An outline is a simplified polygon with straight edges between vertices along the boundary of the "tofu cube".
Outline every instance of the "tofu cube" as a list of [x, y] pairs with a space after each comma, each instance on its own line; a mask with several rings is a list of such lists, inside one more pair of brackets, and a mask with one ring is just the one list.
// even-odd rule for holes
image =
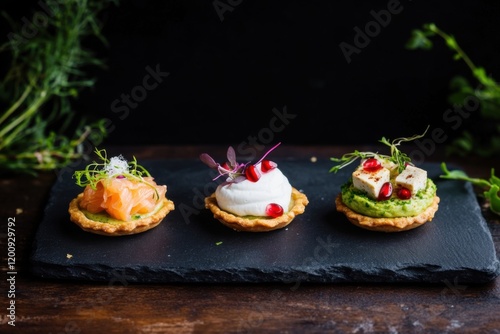
[[420, 190], [425, 189], [427, 180], [427, 171], [410, 165], [407, 165], [405, 169], [395, 178], [396, 185], [409, 189], [413, 193], [411, 194], [415, 194]]
[[352, 176], [353, 186], [358, 189], [367, 193], [368, 196], [376, 200], [383, 184], [390, 181], [390, 170], [386, 168], [382, 168], [374, 172], [370, 172], [366, 171], [361, 167], [353, 172]]

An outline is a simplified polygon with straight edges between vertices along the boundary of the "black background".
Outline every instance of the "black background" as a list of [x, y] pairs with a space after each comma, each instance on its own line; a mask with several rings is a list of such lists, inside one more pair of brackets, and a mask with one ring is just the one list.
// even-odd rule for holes
[[[391, 15], [389, 24], [382, 28], [358, 54], [352, 54], [349, 64], [339, 45], [343, 42], [354, 44], [355, 26], [363, 30], [368, 22], [375, 21], [371, 11], [380, 12], [396, 1], [333, 1], [305, 0], [278, 1], [220, 0], [218, 4], [228, 4], [231, 9], [219, 14], [212, 1], [144, 1], [134, 0], [112, 5], [103, 13], [104, 34], [110, 45], [92, 44], [95, 51], [108, 65], [108, 69], [91, 69], [89, 73], [98, 79], [94, 87], [85, 91], [74, 104], [75, 112], [90, 119], [107, 118], [109, 122], [109, 135], [104, 144], [238, 144], [254, 137], [259, 143], [310, 144], [372, 143], [384, 136], [392, 138], [422, 133], [428, 124], [433, 128], [442, 128], [450, 138], [459, 133], [443, 121], [443, 113], [451, 107], [446, 98], [450, 92], [449, 83], [454, 74], [471, 78], [469, 70], [462, 61], [454, 61], [450, 50], [437, 37], [432, 51], [411, 51], [404, 48], [412, 30], [430, 22], [456, 37], [458, 42], [476, 64], [483, 67], [495, 77], [499, 76], [499, 23], [500, 5], [498, 1], [399, 1], [400, 13]], [[112, 107], [113, 102], [142, 85], [148, 67], [170, 73], [155, 89], [146, 91], [147, 95], [126, 113], [117, 109], [123, 102]], [[4, 2], [3, 9], [20, 17], [32, 18], [32, 12], [41, 9], [36, 1], [9, 1]], [[287, 124], [273, 121], [276, 109], [283, 114], [284, 107], [290, 117]], [[463, 129], [472, 125], [476, 115], [464, 122]], [[6, 23], [2, 21], [2, 29], [9, 31]]]

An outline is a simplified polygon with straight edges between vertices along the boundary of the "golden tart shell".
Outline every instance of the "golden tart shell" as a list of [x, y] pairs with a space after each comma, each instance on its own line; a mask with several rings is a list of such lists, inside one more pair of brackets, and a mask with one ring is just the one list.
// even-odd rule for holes
[[384, 232], [398, 232], [412, 229], [422, 225], [432, 220], [438, 208], [440, 198], [436, 195], [431, 205], [424, 210], [423, 212], [416, 216], [392, 218], [376, 218], [362, 215], [352, 210], [343, 203], [341, 193], [336, 197], [335, 202], [337, 211], [344, 213], [350, 222], [357, 226], [368, 230]]
[[223, 210], [218, 206], [215, 193], [205, 198], [205, 207], [213, 213], [214, 218], [218, 220], [223, 224], [232, 229], [237, 231], [254, 232], [263, 232], [270, 231], [282, 228], [288, 225], [297, 215], [302, 214], [305, 210], [305, 208], [309, 202], [307, 196], [296, 189], [292, 187], [290, 210], [279, 217], [274, 218], [264, 217], [244, 217], [238, 216]]
[[96, 221], [88, 218], [80, 208], [79, 203], [83, 196], [82, 192], [70, 202], [68, 211], [70, 215], [70, 220], [73, 222], [85, 231], [97, 234], [109, 236], [120, 236], [141, 233], [153, 228], [160, 224], [167, 214], [175, 208], [174, 203], [165, 197], [159, 205], [161, 206], [154, 214], [138, 219], [116, 223], [108, 223]]

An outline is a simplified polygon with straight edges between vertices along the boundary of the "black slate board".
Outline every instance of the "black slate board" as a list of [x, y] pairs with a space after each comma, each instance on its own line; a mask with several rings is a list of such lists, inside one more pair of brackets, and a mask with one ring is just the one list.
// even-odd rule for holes
[[211, 213], [203, 207], [203, 198], [215, 189], [216, 183], [211, 181], [214, 173], [198, 160], [153, 160], [140, 162], [154, 175], [157, 182], [168, 186], [167, 196], [175, 202], [176, 208], [155, 228], [141, 234], [117, 237], [106, 237], [85, 232], [70, 221], [67, 210], [69, 201], [81, 191], [68, 174], [61, 177], [53, 186], [42, 221], [36, 234], [32, 256], [32, 270], [37, 276], [48, 278], [108, 282], [124, 279], [130, 283], [206, 282], [210, 283], [309, 282], [324, 283], [347, 282], [404, 282], [437, 283], [443, 282], [486, 283], [499, 275], [500, 267], [490, 232], [482, 215], [471, 185], [463, 182], [439, 179], [440, 165], [429, 163], [422, 165], [437, 185], [441, 203], [433, 221], [413, 230], [395, 233], [383, 233], [364, 230], [349, 223], [346, 218], [335, 210], [334, 199], [353, 169], [346, 168], [335, 174], [329, 172], [332, 163], [326, 159], [314, 162], [307, 160], [284, 159], [276, 161], [294, 187], [306, 193], [310, 201], [304, 214], [300, 215], [286, 228], [266, 233], [236, 232], [214, 220]]

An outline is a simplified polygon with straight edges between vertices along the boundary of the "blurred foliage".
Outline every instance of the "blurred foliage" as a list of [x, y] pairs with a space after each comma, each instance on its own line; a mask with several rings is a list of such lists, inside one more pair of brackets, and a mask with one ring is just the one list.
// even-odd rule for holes
[[35, 175], [39, 172], [59, 169], [77, 159], [81, 159], [85, 141], [92, 141], [95, 147], [106, 135], [106, 128], [103, 120], [88, 122], [84, 119], [74, 120], [75, 112], [71, 105], [82, 90], [95, 85], [95, 79], [88, 77], [86, 70], [93, 66], [104, 68], [104, 62], [84, 46], [84, 41], [93, 37], [106, 44], [101, 32], [102, 25], [98, 17], [100, 12], [113, 1], [95, 0], [46, 0], [36, 8], [28, 8], [25, 16], [19, 20], [14, 20], [7, 12], [2, 12], [3, 17], [10, 23], [12, 31], [6, 36], [6, 40], [0, 47], [0, 52], [8, 53], [10, 63], [0, 84], [0, 106], [6, 106], [5, 110], [0, 116], [0, 171], [22, 173]]
[[480, 127], [472, 130], [464, 130], [448, 147], [448, 153], [464, 156], [475, 154], [482, 156], [493, 156], [500, 153], [500, 85], [489, 75], [483, 67], [476, 66], [458, 44], [454, 36], [444, 32], [433, 23], [423, 25], [422, 29], [414, 29], [406, 45], [407, 48], [413, 50], [419, 49], [426, 50], [431, 50], [433, 46], [432, 38], [437, 37], [441, 38], [448, 48], [454, 52], [453, 60], [463, 60], [470, 70], [472, 75], [476, 82], [471, 83], [463, 76], [456, 76], [452, 78], [450, 84], [451, 92], [448, 98], [449, 103], [453, 105], [463, 105], [466, 100], [472, 96], [476, 97], [480, 105], [480, 116], [483, 121]]
[[441, 163], [441, 169], [443, 173], [440, 177], [446, 179], [455, 180], [459, 180], [469, 182], [474, 185], [478, 187], [483, 189], [483, 195], [485, 199], [489, 202], [491, 212], [495, 214], [500, 215], [500, 177], [495, 175], [495, 169], [491, 167], [491, 171], [489, 179], [475, 178], [470, 177], [463, 171], [458, 169], [456, 170], [449, 170], [445, 162]]

